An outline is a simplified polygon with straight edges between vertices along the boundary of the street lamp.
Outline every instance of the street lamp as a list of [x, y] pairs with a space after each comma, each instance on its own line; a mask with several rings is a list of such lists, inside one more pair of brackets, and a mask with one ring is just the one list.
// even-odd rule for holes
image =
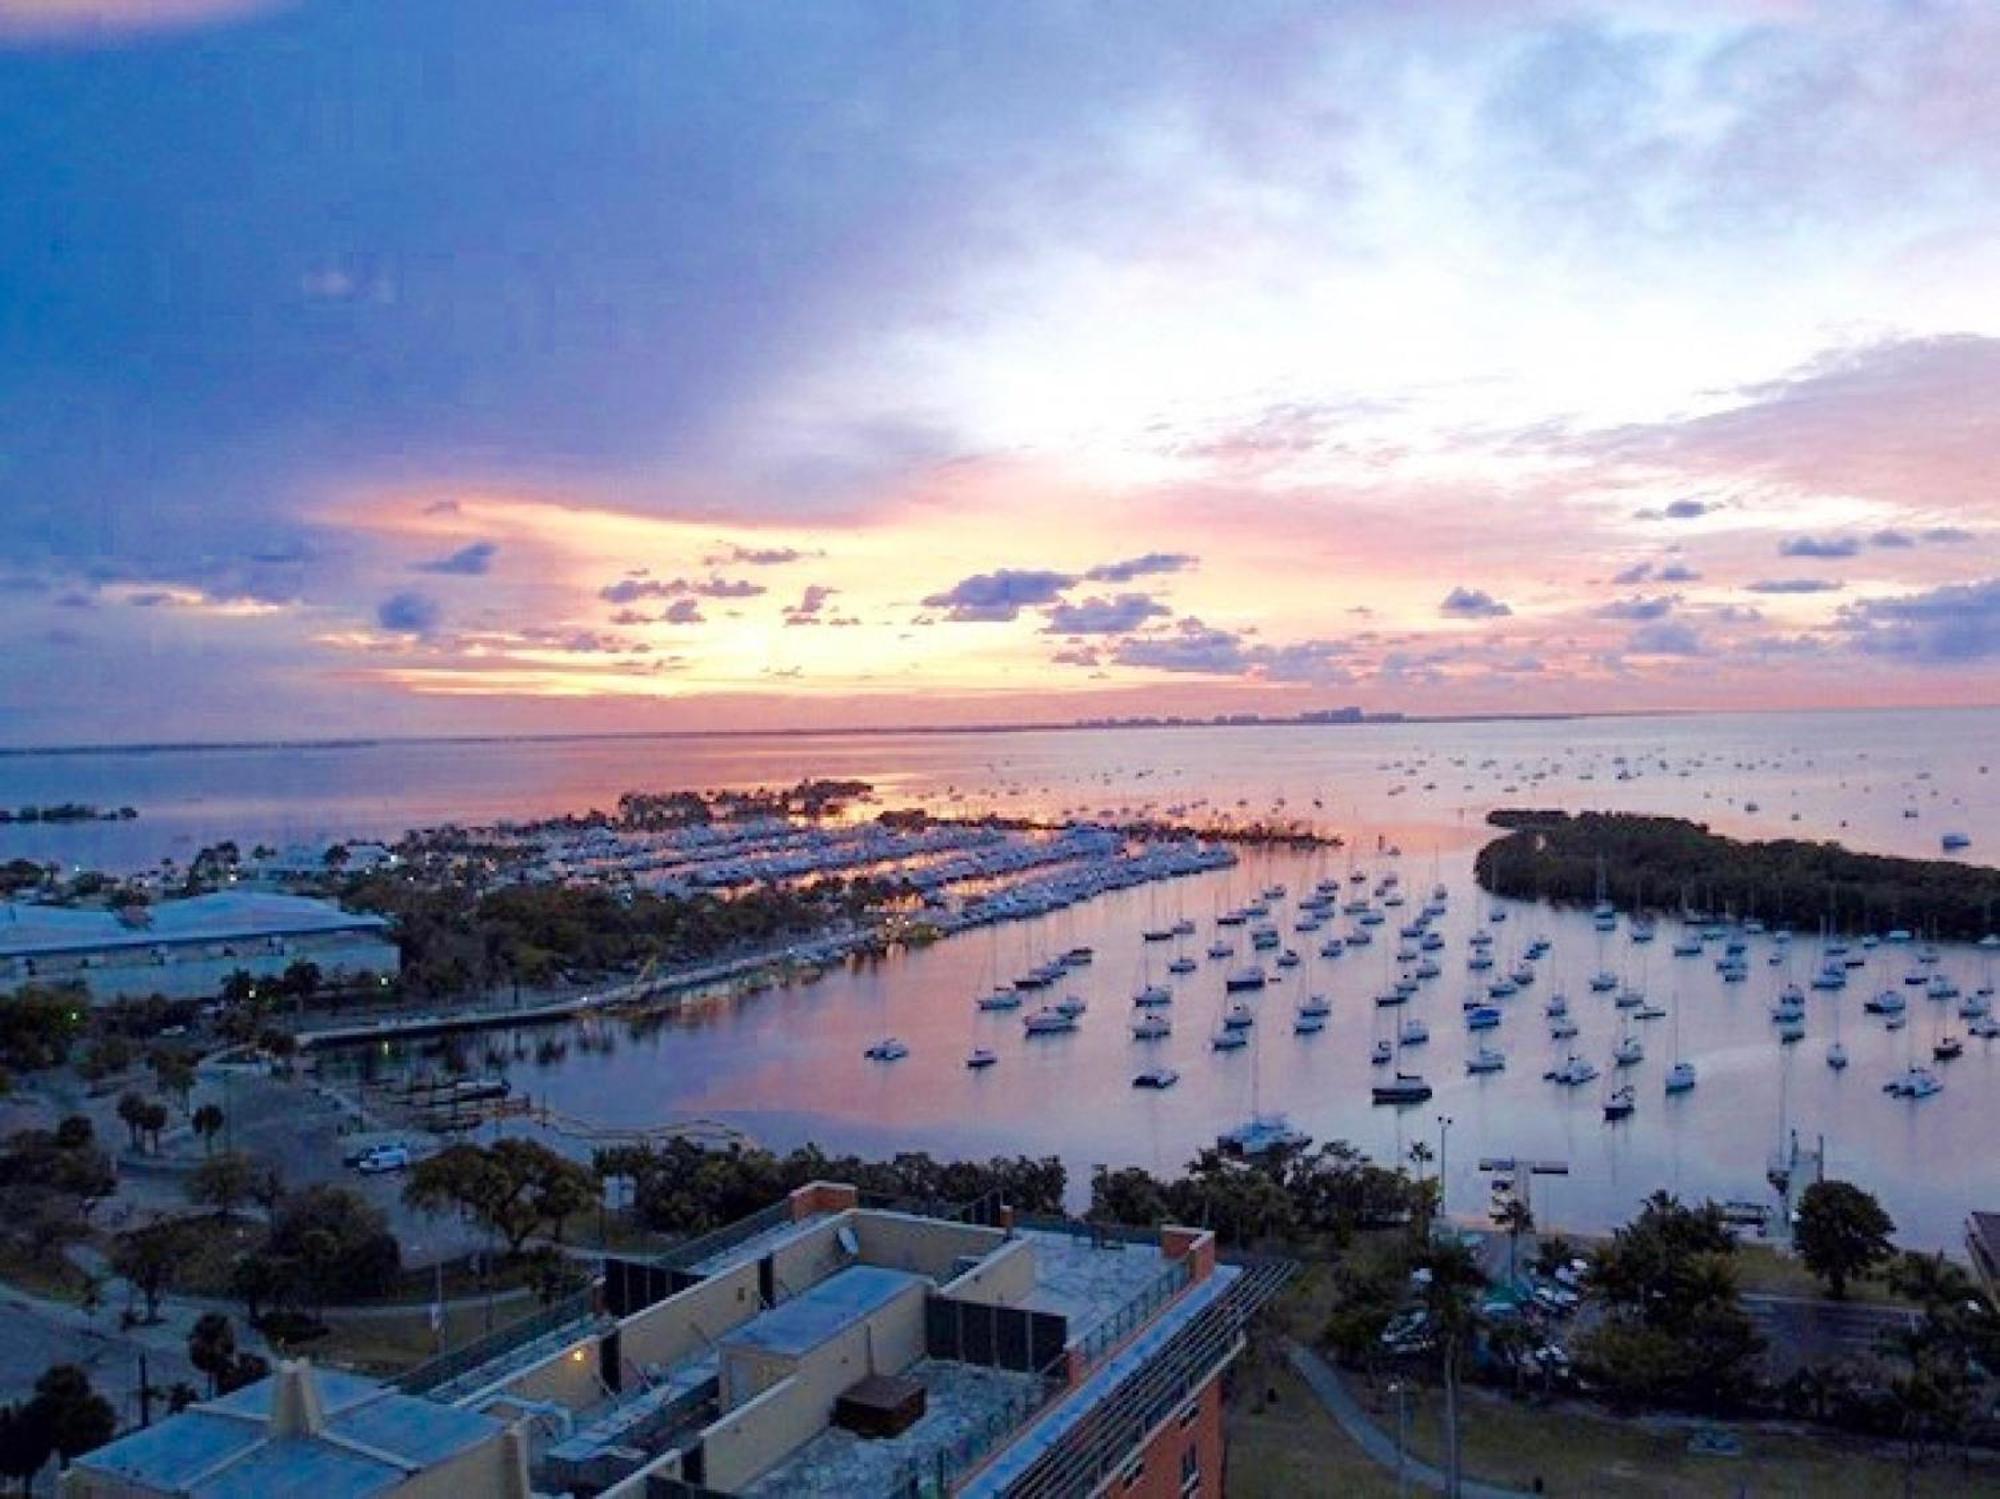
[[1444, 1220], [1447, 1216], [1448, 1178], [1448, 1132], [1454, 1121], [1447, 1115], [1438, 1115], [1438, 1121], [1440, 1129], [1439, 1170], [1438, 1182], [1439, 1187], [1438, 1220]]

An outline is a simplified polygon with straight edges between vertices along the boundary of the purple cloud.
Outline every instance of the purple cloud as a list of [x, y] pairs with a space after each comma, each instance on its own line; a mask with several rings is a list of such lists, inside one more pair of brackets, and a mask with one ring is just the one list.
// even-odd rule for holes
[[1079, 580], [1075, 576], [1047, 570], [1002, 569], [967, 577], [948, 590], [925, 597], [922, 602], [926, 607], [946, 609], [946, 618], [955, 622], [1008, 622], [1017, 618], [1022, 608], [1050, 605]]
[[1837, 620], [1863, 651], [1930, 664], [1981, 661], [2000, 657], [2000, 577], [1970, 584], [1949, 586], [1897, 598], [1860, 601], [1843, 607]]
[[478, 576], [487, 574], [499, 549], [492, 541], [479, 541], [466, 546], [444, 557], [415, 564], [411, 570], [428, 574], [452, 576]]
[[1091, 597], [1077, 603], [1060, 602], [1048, 611], [1045, 633], [1069, 635], [1127, 634], [1139, 628], [1149, 620], [1167, 615], [1171, 612], [1156, 600], [1143, 593], [1127, 592], [1111, 598]]
[[1183, 571], [1196, 565], [1198, 558], [1189, 554], [1156, 552], [1092, 568], [1083, 575], [1087, 581], [1124, 584], [1145, 576]]
[[1679, 601], [1676, 595], [1660, 595], [1649, 598], [1638, 596], [1605, 604], [1594, 611], [1595, 616], [1602, 619], [1638, 622], [1663, 619], [1673, 611]]
[[832, 587], [814, 584], [804, 589], [798, 602], [782, 610], [786, 625], [797, 626], [817, 624], [821, 622], [825, 606], [837, 591]]
[[1803, 595], [1839, 591], [1844, 585], [1838, 581], [1812, 578], [1792, 578], [1772, 580], [1758, 580], [1745, 585], [1747, 591], [1767, 595]]
[[1635, 655], [1696, 656], [1703, 653], [1703, 646], [1697, 631], [1685, 625], [1671, 622], [1660, 622], [1643, 626], [1632, 633], [1626, 643], [1626, 653]]
[[599, 599], [613, 604], [628, 604], [644, 599], [664, 599], [682, 597], [725, 599], [754, 597], [767, 592], [763, 586], [744, 580], [732, 580], [713, 576], [705, 580], [678, 578], [668, 580], [628, 577], [599, 590]]
[[1484, 591], [1460, 586], [1454, 588], [1440, 603], [1439, 612], [1446, 617], [1465, 619], [1497, 618], [1510, 616], [1513, 612], [1510, 606]]
[[1779, 547], [1780, 556], [1819, 559], [1838, 559], [1854, 557], [1860, 550], [1860, 541], [1850, 537], [1817, 538], [1809, 535], [1783, 539]]
[[424, 594], [414, 591], [401, 591], [379, 603], [376, 613], [378, 624], [384, 629], [393, 633], [423, 636], [432, 633], [441, 621], [442, 612], [438, 603]]

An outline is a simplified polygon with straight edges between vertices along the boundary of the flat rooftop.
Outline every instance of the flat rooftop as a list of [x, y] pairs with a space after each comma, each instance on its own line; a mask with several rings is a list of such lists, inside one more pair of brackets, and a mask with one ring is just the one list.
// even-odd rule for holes
[[1113, 1316], [1167, 1272], [1170, 1264], [1158, 1243], [1134, 1243], [1032, 1229], [1017, 1234], [1032, 1243], [1036, 1259], [1036, 1283], [1033, 1293], [1016, 1304], [1024, 1309], [1062, 1315], [1067, 1319], [1070, 1340], [1086, 1336], [1097, 1324]]
[[1012, 1413], [1023, 1419], [1041, 1398], [1042, 1381], [1033, 1375], [925, 1358], [901, 1373], [903, 1377], [918, 1381], [926, 1390], [926, 1415], [894, 1438], [865, 1438], [831, 1426], [790, 1454], [784, 1461], [740, 1492], [749, 1499], [845, 1499], [898, 1492], [897, 1480], [907, 1473], [928, 1470], [936, 1454], [979, 1439]]
[[271, 1424], [273, 1397], [284, 1374], [274, 1375], [222, 1399], [205, 1402], [76, 1460], [76, 1467], [142, 1488], [209, 1499], [266, 1499], [286, 1495], [358, 1499], [400, 1486], [411, 1474], [435, 1466], [499, 1435], [501, 1423], [490, 1417], [404, 1395], [376, 1381], [334, 1371], [314, 1369], [307, 1375], [317, 1388], [325, 1417], [317, 1432], [274, 1434]]
[[724, 1350], [747, 1348], [784, 1355], [803, 1355], [886, 1306], [913, 1287], [930, 1287], [933, 1283], [926, 1277], [910, 1272], [869, 1265], [857, 1265], [839, 1271], [724, 1336], [719, 1343]]
[[331, 902], [266, 892], [232, 891], [160, 903], [143, 909], [143, 918], [135, 923], [110, 910], [73, 908], [18, 902], [0, 903], [0, 959], [152, 947], [177, 944], [347, 933], [386, 935], [387, 923], [377, 916], [347, 912]]

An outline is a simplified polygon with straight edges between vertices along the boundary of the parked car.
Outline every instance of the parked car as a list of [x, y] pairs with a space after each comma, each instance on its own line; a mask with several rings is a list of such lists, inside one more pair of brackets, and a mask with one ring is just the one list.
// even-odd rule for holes
[[358, 1144], [349, 1149], [343, 1156], [343, 1164], [350, 1168], [358, 1167], [363, 1159], [378, 1152], [399, 1150], [407, 1153], [409, 1149], [407, 1142], [399, 1138], [377, 1139]]
[[355, 1169], [364, 1174], [380, 1174], [407, 1169], [411, 1163], [411, 1155], [408, 1149], [402, 1146], [377, 1147], [362, 1155], [355, 1165]]

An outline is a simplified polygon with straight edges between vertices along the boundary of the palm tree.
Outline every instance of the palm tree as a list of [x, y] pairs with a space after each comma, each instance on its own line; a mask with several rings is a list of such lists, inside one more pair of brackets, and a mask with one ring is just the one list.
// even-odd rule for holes
[[1518, 1275], [1517, 1261], [1519, 1240], [1523, 1236], [1533, 1232], [1535, 1226], [1532, 1213], [1526, 1202], [1517, 1197], [1510, 1197], [1494, 1215], [1495, 1224], [1507, 1233], [1509, 1242], [1509, 1281], [1515, 1280]]
[[1461, 1486], [1461, 1449], [1458, 1412], [1458, 1390], [1461, 1358], [1479, 1330], [1478, 1294], [1487, 1284], [1476, 1255], [1459, 1240], [1446, 1238], [1429, 1245], [1420, 1263], [1429, 1276], [1423, 1284], [1421, 1298], [1439, 1353], [1444, 1385], [1447, 1446], [1447, 1499], [1456, 1499]]

